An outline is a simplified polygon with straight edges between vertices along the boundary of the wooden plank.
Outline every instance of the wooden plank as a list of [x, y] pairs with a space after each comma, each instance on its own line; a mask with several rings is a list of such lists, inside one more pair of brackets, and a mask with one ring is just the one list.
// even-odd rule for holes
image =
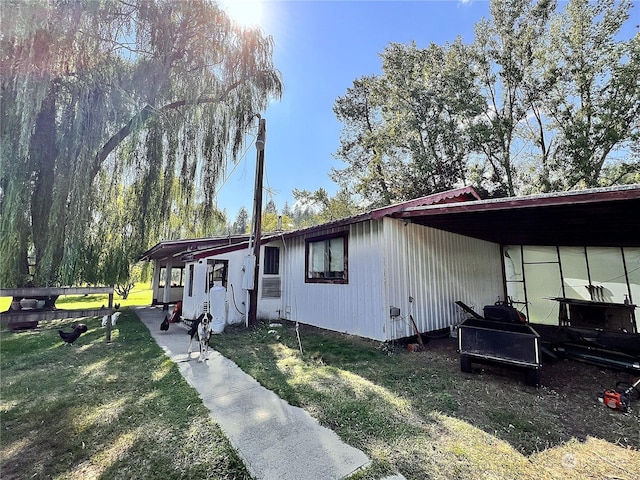
[[35, 287], [13, 288], [6, 288], [0, 289], [0, 297], [21, 297], [25, 298], [42, 297], [58, 295], [77, 295], [100, 294], [113, 294], [114, 288], [113, 286], [104, 286], [102, 287]]
[[114, 310], [109, 308], [100, 308], [98, 309], [72, 309], [67, 310], [63, 309], [47, 310], [34, 310], [8, 311], [0, 313], [0, 324], [5, 325], [11, 325], [11, 323], [34, 322], [59, 319], [72, 318], [95, 317], [101, 317], [105, 315], [111, 315]]

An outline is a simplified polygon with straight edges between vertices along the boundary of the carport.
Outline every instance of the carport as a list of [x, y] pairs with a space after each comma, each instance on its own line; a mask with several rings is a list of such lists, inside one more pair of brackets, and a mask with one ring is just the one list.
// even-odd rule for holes
[[419, 224], [504, 245], [516, 245], [640, 247], [640, 184], [588, 190], [474, 201], [441, 205], [410, 207], [390, 216], [403, 218]]
[[195, 254], [204, 250], [225, 245], [230, 245], [246, 241], [249, 235], [230, 235], [211, 238], [169, 240], [160, 242], [145, 252], [139, 257], [138, 261], [153, 261], [152, 292], [153, 290], [152, 305], [162, 304], [166, 309], [168, 305], [182, 300], [185, 280], [185, 262], [191, 260]]
[[529, 320], [548, 342], [580, 344], [574, 353], [582, 359], [597, 359], [602, 350], [614, 349], [632, 357], [622, 359], [623, 363], [637, 365], [640, 360], [640, 341], [634, 303], [640, 302], [640, 184], [579, 191], [536, 195], [525, 197], [484, 200], [445, 205], [408, 207], [392, 215], [414, 223], [501, 244], [506, 298], [511, 298], [516, 308], [526, 313]]

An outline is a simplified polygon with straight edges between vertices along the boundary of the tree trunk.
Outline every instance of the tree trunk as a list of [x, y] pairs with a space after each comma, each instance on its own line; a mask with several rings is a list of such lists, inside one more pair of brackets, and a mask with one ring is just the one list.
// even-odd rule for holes
[[[52, 201], [56, 159], [58, 155], [56, 144], [56, 98], [57, 92], [55, 87], [52, 86], [43, 102], [40, 111], [36, 119], [34, 132], [30, 147], [30, 159], [32, 163], [34, 184], [31, 199], [31, 216], [33, 240], [36, 258], [36, 270], [35, 274], [38, 284], [42, 273], [39, 268], [43, 256], [52, 239], [49, 233], [49, 223]], [[57, 271], [58, 265], [52, 265], [53, 271]]]

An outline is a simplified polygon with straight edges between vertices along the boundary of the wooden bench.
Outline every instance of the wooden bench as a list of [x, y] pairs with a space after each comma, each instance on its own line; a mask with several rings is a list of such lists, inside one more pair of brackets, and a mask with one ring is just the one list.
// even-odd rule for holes
[[[0, 324], [6, 325], [15, 330], [37, 327], [39, 321], [58, 319], [90, 317], [109, 315], [113, 314], [113, 300], [114, 290], [112, 285], [107, 287], [45, 287], [0, 289], [0, 297], [12, 297], [12, 304], [9, 310], [0, 313]], [[91, 309], [59, 309], [54, 305], [60, 295], [88, 295], [95, 294], [108, 295], [108, 304], [105, 308]], [[21, 308], [20, 299], [30, 299], [45, 303], [39, 308]]]

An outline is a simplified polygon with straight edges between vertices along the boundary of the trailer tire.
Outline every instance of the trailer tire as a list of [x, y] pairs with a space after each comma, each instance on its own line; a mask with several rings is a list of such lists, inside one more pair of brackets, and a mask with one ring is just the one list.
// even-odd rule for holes
[[471, 373], [472, 371], [471, 363], [472, 363], [470, 358], [466, 355], [461, 355], [460, 358], [460, 368], [462, 372]]
[[526, 383], [527, 385], [536, 387], [540, 386], [540, 370], [536, 368], [531, 368], [526, 371]]

